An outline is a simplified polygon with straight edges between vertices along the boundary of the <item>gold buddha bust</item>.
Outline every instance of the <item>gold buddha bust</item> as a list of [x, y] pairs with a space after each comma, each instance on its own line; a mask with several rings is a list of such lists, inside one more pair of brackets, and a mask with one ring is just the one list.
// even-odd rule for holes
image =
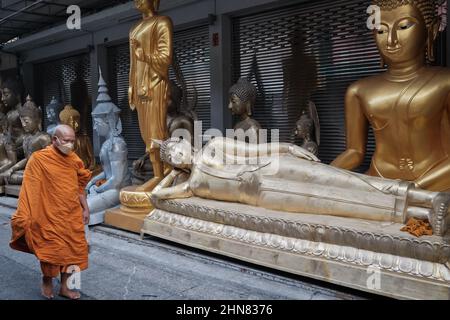
[[350, 86], [347, 92], [345, 103], [347, 142], [347, 150], [334, 160], [332, 165], [346, 169], [356, 169], [363, 161], [366, 149], [368, 126], [373, 128], [376, 141], [376, 148], [368, 174], [374, 176], [411, 181], [418, 187], [433, 191], [450, 191], [449, 125], [450, 99], [450, 69], [427, 66], [426, 60], [434, 61], [434, 43], [439, 32], [440, 22], [436, 10], [443, 0], [375, 0], [372, 2], [381, 8], [381, 24], [379, 29], [374, 31], [374, 36], [384, 64], [388, 67], [387, 71], [381, 74], [360, 80]]
[[91, 171], [95, 169], [95, 159], [92, 145], [91, 141], [89, 137], [86, 133], [80, 133], [80, 114], [72, 105], [68, 105], [60, 112], [59, 116], [61, 124], [68, 125], [73, 128], [76, 134], [76, 141], [74, 147], [74, 152], [83, 160], [85, 167]]

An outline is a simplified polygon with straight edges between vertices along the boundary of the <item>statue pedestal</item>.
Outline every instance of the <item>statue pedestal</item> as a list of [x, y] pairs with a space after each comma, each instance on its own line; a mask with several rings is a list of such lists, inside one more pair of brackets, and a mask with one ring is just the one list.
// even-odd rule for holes
[[321, 215], [287, 213], [233, 203], [220, 202], [195, 198], [181, 200], [157, 201], [154, 209], [147, 217], [144, 222], [141, 235], [148, 234], [186, 245], [239, 259], [272, 268], [372, 293], [400, 299], [450, 299], [450, 239], [434, 236], [429, 236], [418, 238], [400, 231], [402, 224], [369, 221]]
[[121, 190], [120, 195], [120, 200], [121, 204], [120, 208], [113, 209], [105, 211], [105, 217], [104, 224], [112, 226], [121, 229], [137, 233], [140, 233], [142, 228], [143, 222], [148, 213], [152, 211], [153, 207], [146, 193], [136, 191], [137, 186], [130, 186], [132, 187], [127, 187]]

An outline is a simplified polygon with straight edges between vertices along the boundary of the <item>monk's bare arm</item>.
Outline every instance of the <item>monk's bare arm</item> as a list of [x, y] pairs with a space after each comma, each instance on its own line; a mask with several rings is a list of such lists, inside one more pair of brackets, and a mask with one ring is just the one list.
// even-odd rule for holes
[[79, 200], [81, 205], [83, 209], [83, 220], [84, 224], [88, 224], [90, 215], [86, 197], [85, 193], [81, 193], [83, 194], [79, 194]]
[[353, 84], [347, 91], [345, 102], [345, 111], [346, 133], [347, 148], [345, 152], [338, 156], [331, 164], [333, 166], [349, 170], [357, 168], [362, 164], [366, 150], [368, 127], [368, 123], [358, 96], [358, 84]]

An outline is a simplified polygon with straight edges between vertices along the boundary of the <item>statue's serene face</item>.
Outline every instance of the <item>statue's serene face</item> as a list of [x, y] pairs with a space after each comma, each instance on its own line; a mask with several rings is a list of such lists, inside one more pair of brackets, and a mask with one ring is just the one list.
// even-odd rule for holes
[[230, 97], [229, 104], [229, 108], [234, 115], [241, 115], [246, 113], [248, 109], [248, 107], [247, 103], [243, 103], [239, 97], [235, 94], [231, 94]]
[[94, 129], [99, 135], [100, 136], [104, 137], [108, 137], [110, 132], [110, 128], [108, 123], [105, 118], [101, 117], [94, 117]]
[[185, 140], [181, 140], [180, 142], [174, 143], [176, 142], [170, 144], [167, 149], [167, 159], [170, 164], [175, 167], [180, 168], [190, 168], [192, 165], [192, 148], [189, 142]]
[[407, 4], [390, 11], [386, 10], [381, 10], [381, 28], [374, 31], [377, 45], [384, 60], [388, 65], [392, 64], [405, 63], [416, 59], [425, 53], [425, 49], [427, 38], [427, 29], [425, 21], [419, 9], [413, 5]]
[[153, 0], [135, 0], [134, 2], [137, 9], [142, 12], [145, 13], [145, 12], [154, 11], [154, 5]]
[[8, 88], [3, 88], [2, 93], [2, 101], [5, 106], [9, 108], [12, 108], [16, 106], [19, 102], [17, 97], [13, 91]]
[[30, 133], [34, 132], [39, 129], [39, 119], [35, 119], [31, 117], [27, 116], [23, 116], [25, 117], [20, 117], [20, 118], [22, 125], [23, 128], [26, 133]]

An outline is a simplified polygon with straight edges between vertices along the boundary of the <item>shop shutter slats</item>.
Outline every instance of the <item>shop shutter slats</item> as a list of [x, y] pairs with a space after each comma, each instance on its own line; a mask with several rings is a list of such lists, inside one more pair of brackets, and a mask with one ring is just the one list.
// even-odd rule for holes
[[[280, 9], [233, 18], [233, 72], [235, 81], [241, 76], [247, 76], [250, 71], [253, 55], [257, 56], [259, 74], [264, 88], [264, 97], [260, 92], [254, 112], [254, 116], [265, 129], [279, 129], [281, 141], [296, 142], [293, 134], [296, 122], [308, 97], [316, 103], [321, 123], [321, 142], [319, 155], [323, 162], [329, 163], [345, 149], [344, 98], [346, 90], [350, 84], [359, 79], [382, 72], [379, 55], [371, 31], [366, 28], [367, 15], [366, 10], [371, 1], [353, 0], [340, 0], [336, 1], [314, 1], [303, 3]], [[363, 170], [368, 167], [375, 145], [373, 136], [370, 132], [366, 157]], [[293, 87], [287, 90], [289, 79], [293, 79]], [[258, 86], [254, 77], [251, 81]]]
[[[47, 128], [47, 119], [45, 113], [45, 108], [50, 102], [53, 96], [58, 97], [63, 104], [63, 106], [67, 104], [72, 104], [81, 114], [82, 124], [91, 138], [93, 133], [91, 112], [92, 110], [92, 91], [90, 75], [90, 61], [88, 53], [64, 58], [36, 64], [34, 66], [36, 97], [33, 97], [35, 101], [43, 109], [44, 127]], [[87, 110], [87, 114], [83, 115], [81, 99], [88, 104]], [[80, 92], [85, 92], [81, 97]]]

